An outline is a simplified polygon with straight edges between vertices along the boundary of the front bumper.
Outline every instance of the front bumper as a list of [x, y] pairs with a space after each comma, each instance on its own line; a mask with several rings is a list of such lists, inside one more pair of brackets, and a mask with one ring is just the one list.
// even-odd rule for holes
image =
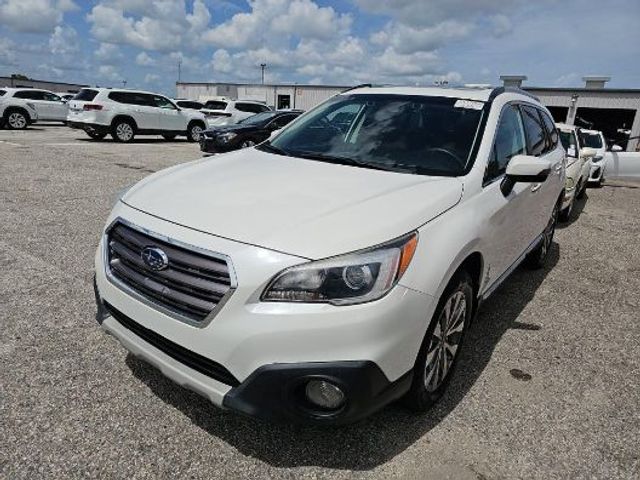
[[219, 142], [214, 138], [208, 137], [202, 135], [199, 142], [201, 151], [205, 153], [223, 153], [235, 150], [238, 147], [232, 143], [227, 143], [223, 144]]
[[[208, 235], [155, 218], [121, 204], [112, 215], [125, 216], [128, 221], [187, 243], [229, 255], [239, 280], [237, 289], [208, 325], [201, 328], [181, 322], [128, 295], [107, 278], [100, 245], [96, 259], [96, 288], [102, 328], [120, 340], [124, 347], [154, 365], [175, 382], [199, 393], [217, 405], [257, 417], [292, 422], [349, 423], [369, 414], [403, 394], [412, 380], [407, 374], [412, 368], [428, 322], [436, 303], [431, 296], [397, 285], [385, 298], [366, 304], [338, 307], [326, 304], [263, 303], [259, 301], [259, 294], [271, 277], [284, 268], [301, 263], [302, 259]], [[299, 386], [310, 376], [328, 378], [342, 386], [347, 396], [346, 407], [329, 415], [301, 408], [298, 396]], [[226, 370], [233, 380], [221, 381], [195, 368], [183, 355], [202, 357]], [[119, 314], [183, 350], [176, 355], [173, 347], [147, 341], [135, 332]]]

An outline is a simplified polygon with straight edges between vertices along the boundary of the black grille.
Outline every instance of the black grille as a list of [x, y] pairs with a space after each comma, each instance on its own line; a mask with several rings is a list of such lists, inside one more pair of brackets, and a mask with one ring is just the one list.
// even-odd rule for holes
[[187, 349], [171, 341], [151, 330], [139, 324], [109, 304], [105, 302], [104, 305], [114, 319], [123, 326], [145, 341], [186, 366], [220, 382], [233, 387], [237, 386], [241, 383], [223, 366], [214, 361]]
[[[231, 287], [231, 282], [228, 265], [225, 260], [209, 256], [163, 241], [117, 222], [108, 232], [108, 267], [115, 278], [152, 302], [168, 310], [179, 314], [196, 322], [202, 321], [218, 304]], [[142, 258], [141, 253], [145, 247], [156, 247], [164, 251], [168, 259], [168, 266], [160, 271], [150, 269]]]

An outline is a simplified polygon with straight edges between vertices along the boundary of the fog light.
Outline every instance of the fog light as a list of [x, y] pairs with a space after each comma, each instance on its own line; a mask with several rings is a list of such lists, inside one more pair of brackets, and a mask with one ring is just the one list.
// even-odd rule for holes
[[337, 386], [327, 381], [321, 380], [310, 380], [306, 386], [305, 391], [307, 399], [313, 404], [324, 409], [330, 410], [334, 410], [342, 406], [345, 400], [345, 396], [342, 390]]

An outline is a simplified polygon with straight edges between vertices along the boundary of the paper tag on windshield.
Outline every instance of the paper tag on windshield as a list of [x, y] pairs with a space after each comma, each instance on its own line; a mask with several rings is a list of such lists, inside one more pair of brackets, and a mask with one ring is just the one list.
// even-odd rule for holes
[[460, 108], [476, 110], [481, 110], [485, 104], [482, 102], [470, 100], [460, 99], [455, 102], [454, 107], [456, 108]]

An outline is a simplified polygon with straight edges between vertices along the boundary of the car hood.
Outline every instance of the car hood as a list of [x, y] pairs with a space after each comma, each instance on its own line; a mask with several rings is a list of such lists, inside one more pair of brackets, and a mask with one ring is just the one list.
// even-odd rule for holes
[[149, 176], [127, 192], [122, 201], [131, 207], [178, 224], [214, 235], [311, 259], [323, 258], [364, 248], [385, 242], [410, 232], [453, 206], [460, 200], [463, 186], [457, 178], [433, 177], [381, 171], [276, 155], [250, 148], [177, 166]]

